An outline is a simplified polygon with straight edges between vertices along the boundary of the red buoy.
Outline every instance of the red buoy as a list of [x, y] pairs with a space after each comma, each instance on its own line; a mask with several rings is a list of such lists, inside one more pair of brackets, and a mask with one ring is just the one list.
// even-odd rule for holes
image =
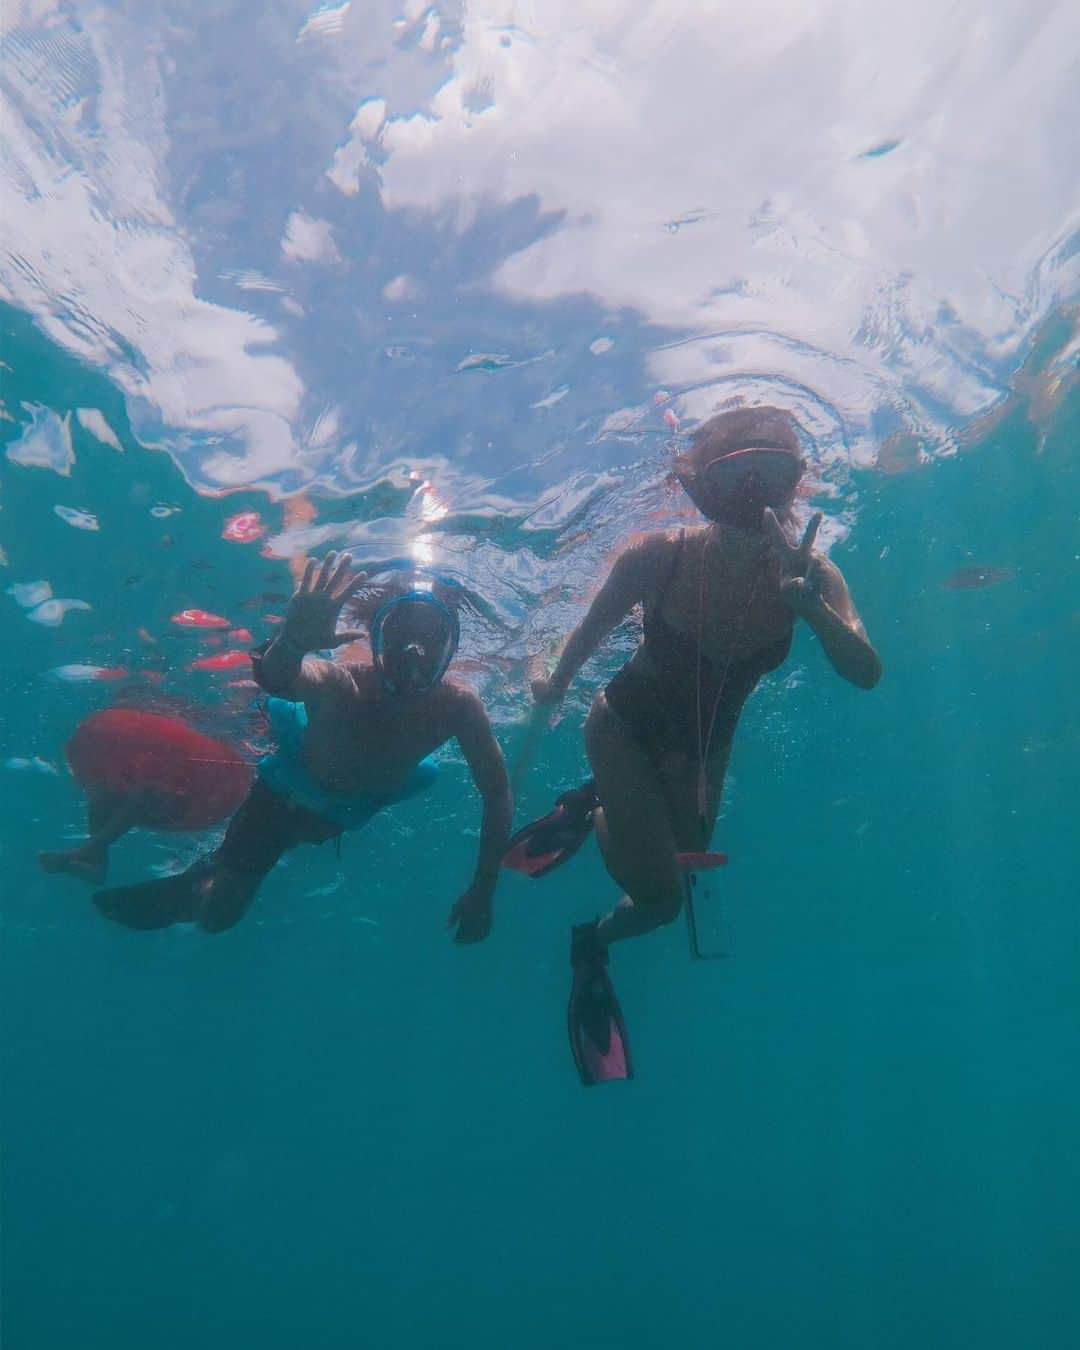
[[221, 822], [235, 811], [251, 787], [252, 768], [233, 747], [198, 733], [177, 718], [130, 709], [112, 708], [93, 714], [80, 723], [64, 749], [75, 780], [88, 795], [97, 787], [123, 793], [146, 794], [149, 803], [146, 826], [174, 831], [195, 831]]

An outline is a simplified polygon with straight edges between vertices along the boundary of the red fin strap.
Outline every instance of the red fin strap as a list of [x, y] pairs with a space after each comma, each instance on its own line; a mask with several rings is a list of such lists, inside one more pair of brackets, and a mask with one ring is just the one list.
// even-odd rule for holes
[[678, 867], [682, 870], [688, 872], [710, 870], [726, 865], [728, 861], [728, 854], [721, 852], [681, 852], [675, 854], [675, 860]]

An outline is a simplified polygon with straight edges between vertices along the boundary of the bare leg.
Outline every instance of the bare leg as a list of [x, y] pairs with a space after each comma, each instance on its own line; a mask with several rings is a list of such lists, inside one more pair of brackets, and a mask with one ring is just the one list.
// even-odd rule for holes
[[148, 801], [140, 793], [120, 793], [110, 789], [91, 789], [88, 798], [88, 815], [89, 837], [83, 845], [70, 850], [39, 852], [38, 859], [40, 866], [48, 873], [67, 873], [93, 885], [101, 884], [106, 878], [109, 847], [132, 827], [145, 819]]
[[671, 825], [667, 796], [654, 764], [611, 710], [603, 693], [596, 698], [585, 728], [586, 744], [602, 806], [593, 814], [597, 836], [608, 871], [626, 893], [616, 908], [599, 923], [599, 935], [605, 944], [641, 935], [674, 920], [681, 909], [683, 882], [674, 857], [678, 847]]
[[236, 924], [248, 910], [264, 877], [270, 872], [285, 851], [300, 843], [323, 843], [340, 835], [340, 827], [302, 808], [292, 807], [257, 778], [249, 794], [230, 822], [221, 846], [216, 855], [212, 876], [202, 885], [196, 916], [203, 928], [210, 932], [222, 932]]
[[207, 932], [223, 932], [238, 922], [250, 907], [261, 882], [285, 851], [299, 843], [323, 843], [340, 833], [339, 827], [283, 800], [257, 779], [244, 802], [231, 820], [220, 848], [178, 875], [136, 885], [100, 891], [93, 899], [104, 916], [131, 928], [154, 929], [177, 923], [198, 922]]
[[716, 756], [709, 767], [704, 828], [698, 814], [697, 767], [684, 753], [674, 753], [659, 768], [607, 704], [605, 694], [597, 695], [584, 732], [601, 804], [593, 818], [601, 851], [611, 876], [627, 892], [614, 910], [599, 922], [599, 935], [606, 944], [641, 935], [678, 917], [684, 898], [685, 879], [674, 858], [677, 853], [707, 849], [717, 814], [726, 767], [726, 756]]
[[199, 923], [209, 932], [220, 932], [230, 927], [243, 916], [254, 897], [262, 875], [236, 873], [217, 866], [214, 853], [196, 862], [183, 873], [135, 885], [99, 891], [93, 899], [102, 915], [127, 927], [143, 930], [154, 930], [180, 923]]
[[193, 916], [207, 932], [223, 932], [238, 922], [246, 912], [253, 900], [265, 873], [256, 874], [231, 870], [223, 866], [218, 866], [210, 878], [202, 887], [196, 912]]

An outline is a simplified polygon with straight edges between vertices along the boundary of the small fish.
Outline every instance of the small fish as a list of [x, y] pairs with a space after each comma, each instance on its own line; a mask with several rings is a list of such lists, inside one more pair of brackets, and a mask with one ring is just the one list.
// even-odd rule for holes
[[495, 372], [513, 367], [520, 364], [507, 354], [485, 353], [478, 353], [465, 358], [456, 367], [456, 373], [475, 371], [488, 372]]
[[958, 590], [969, 590], [986, 588], [1012, 579], [1014, 573], [1009, 569], [990, 566], [980, 566], [972, 565], [958, 568], [945, 577], [941, 583], [944, 588]]
[[131, 574], [124, 578], [123, 585], [126, 587], [134, 586], [142, 582], [143, 578], [143, 574], [135, 573], [136, 574]]
[[78, 683], [101, 680], [113, 680], [125, 677], [128, 672], [122, 667], [111, 668], [93, 665], [73, 663], [52, 668], [47, 672], [49, 677], [64, 683]]
[[32, 771], [51, 776], [57, 776], [58, 772], [55, 766], [40, 757], [35, 756], [31, 758], [15, 757], [7, 759], [4, 763], [4, 767], [10, 770], [23, 771]]
[[62, 520], [73, 527], [86, 531], [98, 531], [100, 527], [98, 518], [92, 513], [58, 504], [53, 507], [54, 513]]
[[903, 143], [903, 138], [892, 138], [881, 142], [860, 153], [856, 158], [863, 159], [877, 159], [889, 154], [899, 148]]
[[199, 670], [216, 671], [233, 669], [249, 664], [250, 660], [249, 654], [245, 651], [231, 650], [198, 659], [188, 667], [189, 671]]
[[262, 523], [258, 512], [251, 511], [239, 513], [227, 519], [220, 536], [224, 539], [242, 543], [253, 542], [265, 534], [266, 528]]
[[228, 628], [232, 625], [230, 620], [201, 609], [189, 608], [172, 615], [171, 621], [179, 626], [186, 627], [213, 628]]
[[90, 610], [91, 606], [87, 602], [71, 599], [54, 599], [44, 601], [26, 614], [26, 618], [32, 622], [50, 627], [58, 627], [63, 621], [65, 614], [72, 610]]
[[31, 582], [11, 585], [6, 589], [6, 593], [11, 596], [20, 607], [26, 609], [35, 607], [52, 596], [52, 588], [48, 581], [42, 580]]
[[213, 570], [215, 565], [202, 558], [195, 558], [190, 564], [193, 569], [200, 570]]
[[238, 628], [230, 631], [227, 635], [230, 639], [240, 642], [252, 643], [254, 640], [251, 634], [247, 628]]

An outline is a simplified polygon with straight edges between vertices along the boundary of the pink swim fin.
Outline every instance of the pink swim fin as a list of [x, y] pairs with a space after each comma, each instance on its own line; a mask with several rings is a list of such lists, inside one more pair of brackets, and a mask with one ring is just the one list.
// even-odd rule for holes
[[574, 927], [572, 931], [571, 956], [573, 979], [568, 1009], [568, 1029], [571, 1051], [583, 1085], [593, 1086], [603, 1082], [632, 1079], [634, 1075], [628, 1035], [616, 994], [607, 969], [607, 950], [599, 938], [596, 922]]

